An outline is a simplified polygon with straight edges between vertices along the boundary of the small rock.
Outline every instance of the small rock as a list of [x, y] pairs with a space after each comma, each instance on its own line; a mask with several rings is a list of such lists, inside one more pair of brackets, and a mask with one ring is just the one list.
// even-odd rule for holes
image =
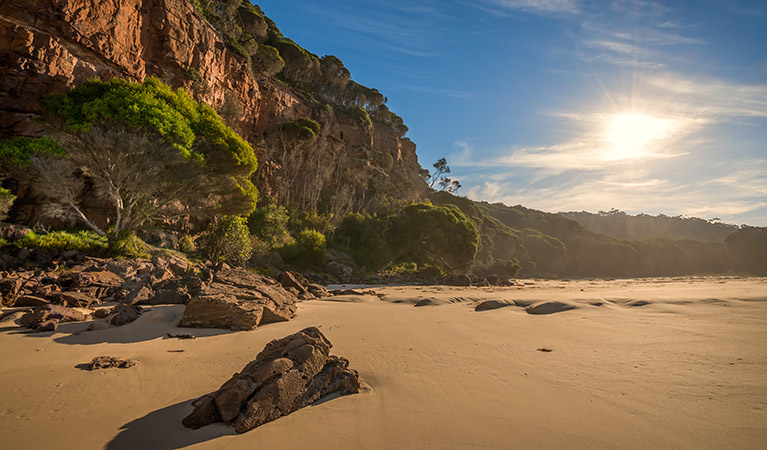
[[100, 356], [93, 359], [87, 366], [87, 370], [94, 371], [92, 370], [115, 368], [129, 368], [135, 366], [137, 363], [137, 361], [129, 359], [124, 359], [108, 356]]
[[483, 311], [492, 310], [500, 308], [514, 305], [514, 303], [506, 300], [488, 300], [480, 303], [475, 306], [475, 311]]

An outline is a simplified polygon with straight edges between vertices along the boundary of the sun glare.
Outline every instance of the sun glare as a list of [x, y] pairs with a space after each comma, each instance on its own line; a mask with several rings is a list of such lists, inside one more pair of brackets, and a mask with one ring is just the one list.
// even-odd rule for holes
[[611, 117], [608, 121], [606, 128], [606, 139], [610, 146], [610, 159], [627, 159], [640, 157], [652, 151], [652, 146], [659, 140], [667, 138], [671, 127], [671, 121], [635, 113], [623, 113]]

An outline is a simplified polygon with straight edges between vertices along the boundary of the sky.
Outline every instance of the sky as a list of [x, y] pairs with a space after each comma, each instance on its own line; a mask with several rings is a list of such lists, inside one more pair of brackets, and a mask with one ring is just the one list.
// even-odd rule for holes
[[474, 199], [529, 207], [551, 212], [617, 210], [633, 213], [693, 216], [739, 224], [767, 226], [767, 0], [608, 1], [572, 0], [267, 0], [256, 2], [286, 35], [314, 54], [339, 56], [358, 83], [379, 89], [388, 99], [388, 107], [404, 119], [422, 164], [427, 170], [438, 158], [446, 157], [452, 176], [463, 184], [458, 194]]

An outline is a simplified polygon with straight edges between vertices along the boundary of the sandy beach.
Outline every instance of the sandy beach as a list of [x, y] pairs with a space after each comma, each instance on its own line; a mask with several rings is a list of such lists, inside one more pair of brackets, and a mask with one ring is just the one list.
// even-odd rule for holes
[[[760, 449], [767, 443], [767, 278], [662, 278], [612, 281], [583, 280], [563, 281], [521, 280], [522, 286], [505, 288], [407, 287], [375, 287], [373, 295], [347, 295], [301, 303], [296, 319], [246, 332], [176, 328], [185, 306], [155, 306], [135, 322], [119, 328], [75, 334], [88, 323], [64, 324], [54, 333], [29, 333], [7, 321], [0, 324], [0, 428], [3, 449], [253, 449], [530, 449], [534, 448], [631, 449]], [[189, 401], [214, 390], [256, 356], [266, 343], [309, 326], [318, 326], [334, 345], [333, 354], [346, 357], [360, 374], [363, 393], [323, 401], [239, 436], [222, 423], [191, 431], [180, 422], [192, 409]], [[100, 354], [137, 359], [136, 368], [83, 371], [82, 365]], [[477, 303], [488, 300], [511, 301], [512, 306], [475, 312]], [[193, 333], [197, 340], [168, 339], [166, 333]]]

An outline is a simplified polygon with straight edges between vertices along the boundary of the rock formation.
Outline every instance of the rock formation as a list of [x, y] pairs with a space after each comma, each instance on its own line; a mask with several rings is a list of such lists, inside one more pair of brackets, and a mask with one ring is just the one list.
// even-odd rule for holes
[[351, 394], [359, 391], [358, 373], [348, 368], [348, 363], [346, 359], [328, 354], [332, 345], [316, 327], [310, 327], [290, 336], [270, 342], [241, 372], [236, 374], [216, 391], [194, 401], [195, 410], [182, 421], [185, 426], [196, 429], [215, 422], [230, 423], [238, 433], [243, 433], [315, 402], [332, 393]]
[[179, 325], [183, 327], [222, 328], [234, 330], [252, 330], [263, 324], [286, 321], [294, 317], [296, 309], [296, 296], [286, 290], [273, 279], [255, 274], [242, 269], [232, 269], [226, 268], [216, 272], [207, 288], [189, 302]]
[[[40, 100], [47, 94], [64, 90], [94, 77], [105, 79], [117, 77], [140, 81], [151, 74], [176, 87], [184, 87], [195, 97], [222, 112], [234, 103], [236, 112], [224, 114], [231, 125], [257, 148], [260, 167], [256, 177], [262, 197], [278, 198], [284, 203], [310, 209], [316, 207], [321, 197], [327, 201], [330, 212], [340, 213], [350, 209], [363, 209], [379, 194], [412, 198], [425, 188], [413, 143], [391, 124], [373, 117], [371, 123], [363, 123], [344, 107], [334, 108], [305, 96], [272, 77], [254, 73], [247, 59], [227, 45], [226, 38], [198, 13], [189, 0], [4, 0], [0, 5], [0, 137], [35, 136], [42, 134], [41, 124], [34, 121]], [[321, 125], [315, 137], [306, 145], [286, 142], [281, 133], [282, 125], [309, 117]], [[11, 214], [15, 223], [30, 222], [39, 213], [24, 181], [11, 187], [19, 198]]]

